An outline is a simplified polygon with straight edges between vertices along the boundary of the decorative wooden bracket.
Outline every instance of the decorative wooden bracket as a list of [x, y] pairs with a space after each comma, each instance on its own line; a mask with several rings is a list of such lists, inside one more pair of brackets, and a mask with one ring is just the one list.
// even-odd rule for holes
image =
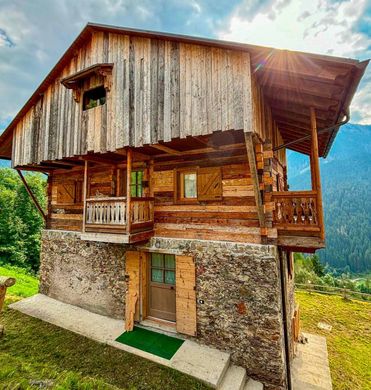
[[73, 96], [75, 101], [79, 102], [81, 98], [82, 87], [83, 81], [90, 77], [94, 75], [98, 75], [103, 77], [104, 88], [109, 92], [112, 86], [112, 73], [113, 63], [100, 63], [91, 66], [61, 80], [61, 83], [67, 88], [73, 90]]

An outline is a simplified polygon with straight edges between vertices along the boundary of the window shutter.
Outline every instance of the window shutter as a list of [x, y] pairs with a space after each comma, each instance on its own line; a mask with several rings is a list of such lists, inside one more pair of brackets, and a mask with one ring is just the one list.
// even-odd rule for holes
[[195, 289], [196, 279], [195, 265], [193, 257], [189, 256], [176, 256], [176, 328], [179, 333], [188, 334], [186, 335], [196, 336], [196, 293]]
[[221, 167], [213, 167], [211, 168], [199, 168], [198, 171], [197, 181], [198, 199], [200, 201], [222, 200], [222, 182]]
[[134, 320], [139, 318], [139, 312], [138, 308], [140, 281], [140, 252], [136, 251], [127, 251], [126, 254], [126, 263], [125, 263], [127, 283], [126, 295], [125, 310], [125, 331], [132, 331], [134, 326]]
[[57, 203], [60, 204], [68, 204], [75, 203], [75, 183], [70, 183], [72, 184], [58, 184], [57, 191]]

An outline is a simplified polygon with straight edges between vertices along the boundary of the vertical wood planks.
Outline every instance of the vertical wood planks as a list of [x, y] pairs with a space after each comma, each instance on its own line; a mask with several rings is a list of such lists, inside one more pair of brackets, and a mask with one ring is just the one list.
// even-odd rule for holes
[[[139, 146], [179, 138], [209, 134], [219, 130], [241, 129], [261, 132], [261, 124], [252, 125], [252, 109], [259, 110], [259, 91], [253, 91], [256, 103], [251, 104], [251, 90], [250, 61], [248, 53], [200, 45], [110, 33], [94, 32], [89, 41], [76, 51], [57, 79], [53, 80], [38, 103], [19, 121], [14, 132], [13, 162], [15, 166], [82, 155], [88, 152], [103, 153], [107, 151], [113, 152], [126, 146]], [[82, 95], [78, 104], [73, 98], [73, 93], [60, 84], [61, 79], [95, 64], [103, 62], [113, 63], [111, 89], [107, 91], [106, 104], [86, 111], [82, 111]], [[93, 75], [82, 82], [84, 90], [103, 84], [103, 76]]]

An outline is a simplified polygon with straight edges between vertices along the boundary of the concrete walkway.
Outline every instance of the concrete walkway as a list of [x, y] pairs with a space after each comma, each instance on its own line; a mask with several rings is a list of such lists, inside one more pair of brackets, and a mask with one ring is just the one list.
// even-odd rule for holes
[[262, 390], [264, 385], [246, 377], [246, 372], [243, 368], [230, 365], [230, 354], [215, 349], [200, 345], [187, 339], [170, 360], [165, 359], [138, 349], [116, 342], [115, 339], [124, 332], [124, 321], [114, 319], [93, 313], [78, 307], [58, 301], [41, 294], [27, 298], [10, 305], [10, 308], [17, 310], [25, 314], [42, 320], [97, 341], [125, 351], [177, 370], [198, 379], [210, 386], [222, 390]]
[[308, 344], [298, 344], [297, 356], [294, 359], [292, 367], [293, 390], [332, 390], [332, 384], [328, 358], [326, 338], [321, 336], [305, 333], [302, 334], [308, 339]]

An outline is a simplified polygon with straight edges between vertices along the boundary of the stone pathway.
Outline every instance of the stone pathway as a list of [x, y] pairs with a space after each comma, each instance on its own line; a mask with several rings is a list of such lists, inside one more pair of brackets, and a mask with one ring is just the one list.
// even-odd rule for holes
[[230, 354], [206, 346], [202, 346], [187, 339], [172, 358], [168, 360], [114, 341], [124, 330], [124, 321], [114, 319], [93, 313], [81, 308], [53, 299], [41, 294], [37, 294], [32, 297], [24, 299], [13, 304], [9, 307], [23, 313], [97, 341], [128, 352], [182, 372], [202, 381], [212, 387], [221, 390], [263, 390], [262, 384], [247, 377], [245, 369], [230, 364]]
[[293, 390], [332, 390], [332, 384], [328, 358], [326, 338], [321, 336], [305, 333], [302, 334], [308, 339], [308, 344], [298, 344], [297, 356], [294, 359], [292, 367], [292, 378]]

